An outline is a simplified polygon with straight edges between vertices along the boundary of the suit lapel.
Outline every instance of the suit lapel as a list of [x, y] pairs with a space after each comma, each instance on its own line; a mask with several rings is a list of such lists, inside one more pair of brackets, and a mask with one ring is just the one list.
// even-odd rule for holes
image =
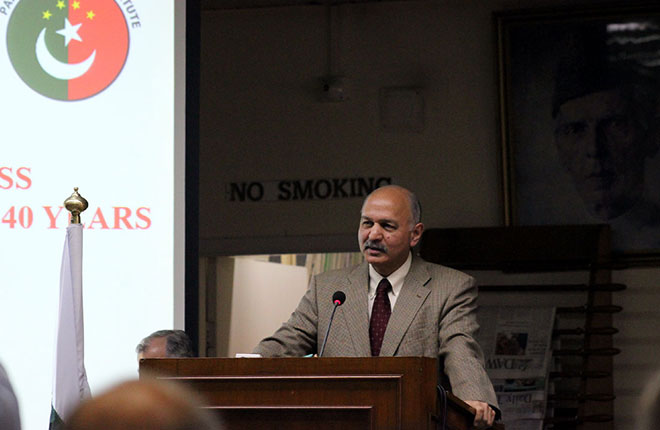
[[370, 356], [369, 326], [368, 307], [368, 265], [365, 261], [349, 274], [347, 279], [346, 294], [347, 298], [345, 303], [342, 307], [343, 312], [355, 351], [357, 356]]
[[413, 258], [411, 267], [406, 277], [387, 326], [382, 345], [380, 356], [393, 356], [396, 351], [413, 319], [431, 291], [426, 285], [430, 279], [430, 275], [418, 258]]

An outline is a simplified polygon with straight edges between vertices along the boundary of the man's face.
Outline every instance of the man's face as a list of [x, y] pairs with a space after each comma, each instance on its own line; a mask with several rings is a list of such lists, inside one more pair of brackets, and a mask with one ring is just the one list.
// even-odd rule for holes
[[423, 225], [419, 223], [413, 226], [409, 200], [407, 194], [401, 189], [390, 187], [375, 190], [363, 205], [361, 219], [358, 234], [360, 249], [368, 262], [383, 276], [388, 276], [402, 265], [408, 257], [409, 249], [417, 244], [423, 231]]
[[578, 192], [591, 214], [605, 220], [614, 218], [622, 214], [632, 207], [641, 196], [643, 190], [644, 170], [644, 161], [647, 155], [647, 145], [642, 127], [635, 121], [629, 103], [619, 90], [608, 90], [594, 93], [567, 101], [560, 107], [555, 126], [555, 140], [560, 160], [571, 176]]

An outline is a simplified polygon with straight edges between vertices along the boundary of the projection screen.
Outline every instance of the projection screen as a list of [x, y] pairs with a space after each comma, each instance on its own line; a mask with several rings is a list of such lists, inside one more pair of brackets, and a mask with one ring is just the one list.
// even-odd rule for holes
[[0, 361], [8, 372], [20, 404], [23, 430], [42, 430], [48, 427], [60, 269], [68, 215], [62, 205], [75, 186], [90, 205], [83, 215], [83, 273], [85, 362], [92, 395], [121, 380], [137, 377], [136, 344], [153, 330], [183, 327], [185, 96], [185, 0], [9, 0], [0, 2], [0, 30], [5, 42], [0, 44], [0, 148]]

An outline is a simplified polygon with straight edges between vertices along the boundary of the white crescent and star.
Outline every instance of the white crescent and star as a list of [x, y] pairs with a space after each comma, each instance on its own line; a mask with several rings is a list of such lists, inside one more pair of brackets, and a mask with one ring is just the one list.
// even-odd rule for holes
[[[83, 75], [89, 70], [93, 63], [95, 58], [96, 50], [94, 50], [90, 56], [82, 62], [71, 64], [60, 61], [51, 55], [45, 42], [45, 38], [46, 28], [44, 27], [39, 34], [35, 47], [35, 51], [38, 63], [46, 73], [55, 78], [63, 80], [68, 80], [77, 78]], [[64, 43], [66, 47], [73, 40], [82, 41], [81, 37], [77, 33], [82, 23], [72, 25], [66, 17], [65, 19], [65, 28], [55, 31], [64, 37]]]

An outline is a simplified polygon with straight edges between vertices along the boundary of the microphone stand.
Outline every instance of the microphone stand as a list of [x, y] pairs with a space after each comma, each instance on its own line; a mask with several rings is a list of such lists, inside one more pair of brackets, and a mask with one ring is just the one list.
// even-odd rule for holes
[[336, 310], [341, 304], [342, 303], [338, 300], [334, 300], [334, 305], [329, 322], [324, 339], [321, 349], [319, 353], [318, 357], [322, 357], [327, 341], [331, 326], [334, 316]]

